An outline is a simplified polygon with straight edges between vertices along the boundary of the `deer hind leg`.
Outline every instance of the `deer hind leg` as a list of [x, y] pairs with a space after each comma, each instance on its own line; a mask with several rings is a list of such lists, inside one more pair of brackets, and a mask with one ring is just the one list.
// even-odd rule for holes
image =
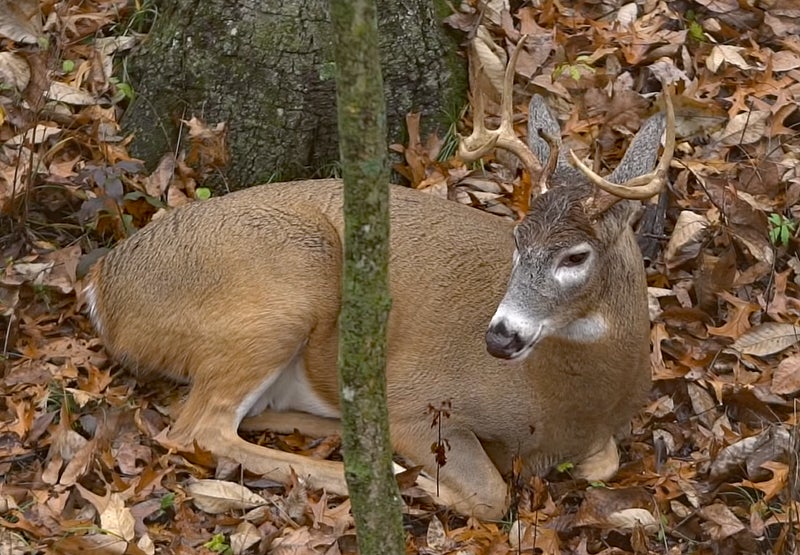
[[604, 481], [613, 477], [616, 473], [619, 467], [619, 455], [616, 443], [613, 437], [609, 437], [608, 441], [598, 450], [594, 452], [578, 464], [575, 472], [577, 477], [585, 479], [589, 481]]
[[196, 364], [192, 373], [193, 382], [188, 396], [169, 435], [170, 439], [188, 447], [194, 441], [218, 457], [227, 457], [236, 461], [249, 471], [282, 482], [289, 482], [292, 470], [312, 487], [321, 488], [338, 495], [347, 495], [347, 488], [341, 463], [317, 460], [255, 445], [240, 437], [237, 430], [242, 419], [263, 397], [282, 371], [289, 369], [298, 360], [297, 334], [293, 334], [294, 342], [269, 340], [269, 349], [254, 350], [248, 355], [243, 343], [230, 340], [213, 354], [204, 348], [206, 356]]

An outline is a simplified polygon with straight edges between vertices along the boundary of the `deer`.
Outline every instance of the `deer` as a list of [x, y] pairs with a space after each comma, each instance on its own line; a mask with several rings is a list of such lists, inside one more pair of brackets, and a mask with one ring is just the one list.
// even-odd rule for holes
[[[633, 229], [640, 202], [663, 189], [675, 143], [673, 107], [665, 93], [666, 112], [645, 120], [617, 168], [604, 178], [562, 147], [560, 125], [541, 96], [533, 95], [528, 112], [527, 145], [513, 130], [512, 98], [518, 45], [506, 67], [498, 129], [486, 127], [483, 94], [473, 92], [473, 127], [470, 136], [461, 137], [459, 156], [471, 162], [499, 148], [516, 156], [535, 183], [528, 213], [517, 222], [405, 187], [390, 185], [390, 294], [386, 385], [392, 449], [404, 462], [424, 468], [417, 484], [456, 512], [485, 519], [500, 519], [509, 508], [508, 476], [516, 456], [522, 461], [523, 477], [542, 474], [561, 462], [573, 462], [573, 476], [592, 480], [609, 480], [620, 468], [617, 437], [643, 403], [650, 386], [649, 323], [644, 266]], [[336, 432], [340, 414], [336, 362], [343, 246], [342, 183], [335, 178], [260, 185], [174, 209], [120, 243], [94, 265], [86, 279], [85, 296], [89, 314], [107, 350], [133, 371], [154, 372], [191, 385], [169, 432], [170, 440], [189, 449], [196, 443], [216, 456], [232, 458], [248, 471], [287, 483], [294, 473], [313, 487], [344, 496], [347, 492], [342, 462], [313, 459], [254, 444], [239, 436], [239, 429], [297, 430], [311, 436]], [[445, 403], [449, 406], [439, 438], [427, 410]], [[438, 469], [430, 445], [446, 440], [446, 463]], [[664, 153], [657, 156], [664, 135]]]

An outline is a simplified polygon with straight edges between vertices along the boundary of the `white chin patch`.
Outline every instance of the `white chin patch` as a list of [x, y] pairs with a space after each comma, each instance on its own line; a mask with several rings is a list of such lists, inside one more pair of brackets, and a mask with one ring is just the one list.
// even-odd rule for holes
[[525, 348], [510, 356], [506, 360], [509, 362], [517, 362], [526, 359], [533, 349], [536, 344], [536, 338], [535, 340], [528, 344]]
[[608, 324], [605, 318], [601, 314], [595, 313], [583, 318], [577, 319], [561, 330], [558, 335], [567, 339], [578, 342], [591, 343], [602, 340], [608, 332]]

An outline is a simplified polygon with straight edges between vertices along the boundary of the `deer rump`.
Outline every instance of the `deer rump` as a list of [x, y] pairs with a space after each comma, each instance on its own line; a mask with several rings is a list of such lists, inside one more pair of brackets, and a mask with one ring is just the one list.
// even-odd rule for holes
[[[631, 226], [637, 203], [601, 195], [589, 183], [614, 190], [607, 182], [636, 181], [632, 198], [664, 177], [674, 143], [672, 107], [668, 100], [667, 148], [657, 171], [639, 178], [654, 167], [665, 119], [658, 115], [644, 123], [618, 168], [606, 180], [574, 169], [561, 149], [557, 123], [539, 96], [529, 106], [529, 150], [548, 163], [528, 215], [518, 224], [420, 192], [391, 186], [390, 290], [391, 294], [386, 377], [392, 444], [399, 456], [433, 474], [437, 470], [431, 445], [445, 439], [450, 448], [437, 485], [423, 475], [418, 484], [461, 513], [486, 518], [501, 518], [509, 504], [504, 475], [510, 474], [513, 457], [521, 458], [525, 474], [544, 472], [556, 462], [575, 462], [575, 474], [590, 479], [607, 479], [616, 472], [619, 462], [614, 436], [638, 409], [649, 386], [649, 326], [644, 268]], [[91, 270], [86, 293], [90, 314], [108, 349], [132, 368], [151, 370], [191, 382], [190, 391], [170, 431], [170, 439], [190, 447], [194, 441], [214, 454], [235, 459], [252, 472], [286, 481], [294, 471], [314, 486], [339, 494], [347, 494], [341, 463], [311, 459], [254, 445], [236, 433], [245, 418], [248, 427], [297, 428], [312, 435], [329, 431], [339, 415], [336, 363], [343, 235], [341, 183], [334, 179], [259, 186], [174, 210], [120, 244]], [[439, 436], [428, 409], [450, 405]], [[539, 129], [550, 133], [547, 142], [539, 137]]]

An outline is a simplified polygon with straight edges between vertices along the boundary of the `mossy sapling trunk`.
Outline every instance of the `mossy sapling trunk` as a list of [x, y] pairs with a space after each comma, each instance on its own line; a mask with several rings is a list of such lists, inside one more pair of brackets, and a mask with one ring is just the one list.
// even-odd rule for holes
[[338, 124], [344, 185], [345, 253], [338, 359], [345, 470], [361, 555], [405, 553], [398, 487], [393, 477], [385, 382], [386, 332], [390, 303], [388, 287], [389, 235], [389, 173], [387, 156], [385, 102], [378, 47], [378, 36], [375, 0], [329, 0], [334, 32], [334, 58], [336, 65]]

